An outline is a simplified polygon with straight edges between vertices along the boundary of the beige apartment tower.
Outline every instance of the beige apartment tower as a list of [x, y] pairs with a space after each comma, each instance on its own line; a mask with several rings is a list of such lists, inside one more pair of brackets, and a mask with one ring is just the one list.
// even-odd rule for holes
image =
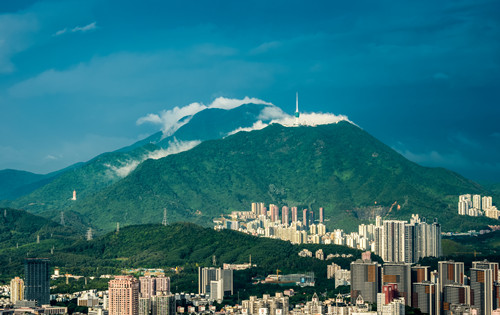
[[138, 314], [139, 285], [139, 281], [132, 276], [116, 276], [114, 280], [110, 280], [109, 285], [109, 315], [134, 315]]

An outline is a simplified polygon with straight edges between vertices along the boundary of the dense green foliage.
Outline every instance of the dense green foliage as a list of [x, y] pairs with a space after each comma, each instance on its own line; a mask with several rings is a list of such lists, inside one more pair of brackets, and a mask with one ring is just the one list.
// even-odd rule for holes
[[[121, 229], [119, 233], [112, 232], [92, 241], [67, 238], [56, 246], [53, 254], [50, 254], [50, 249], [57, 242], [53, 239], [43, 239], [38, 245], [34, 242], [20, 247], [5, 247], [0, 250], [0, 279], [6, 281], [14, 276], [23, 274], [23, 258], [28, 257], [50, 257], [51, 265], [60, 267], [62, 273], [69, 273], [86, 276], [98, 276], [104, 274], [119, 274], [123, 269], [136, 268], [165, 268], [172, 277], [172, 287], [180, 291], [195, 292], [197, 288], [197, 266], [212, 266], [212, 255], [216, 256], [217, 264], [228, 263], [245, 263], [252, 255], [252, 263], [258, 266], [239, 275], [244, 279], [238, 287], [252, 293], [253, 287], [249, 285], [252, 276], [258, 275], [263, 276], [273, 273], [278, 269], [283, 273], [296, 273], [314, 271], [320, 288], [332, 286], [333, 282], [326, 279], [326, 265], [334, 262], [347, 269], [351, 260], [360, 257], [360, 251], [341, 246], [331, 245], [292, 245], [291, 243], [273, 239], [259, 238], [237, 232], [227, 230], [219, 232], [188, 223], [178, 223], [167, 226], [153, 225], [131, 226]], [[312, 251], [322, 248], [326, 255], [333, 253], [352, 253], [354, 258], [337, 258], [327, 261], [299, 257], [298, 252], [306, 247]], [[71, 283], [70, 288], [83, 286], [83, 279]], [[172, 270], [179, 266], [178, 275]]]
[[[147, 160], [127, 177], [93, 196], [76, 202], [74, 206], [77, 211], [89, 215], [94, 225], [105, 230], [111, 230], [118, 221], [123, 225], [141, 223], [161, 222], [163, 208], [167, 208], [170, 222], [186, 220], [208, 225], [213, 218], [233, 210], [249, 210], [251, 202], [257, 201], [313, 209], [324, 207], [329, 227], [355, 229], [360, 222], [372, 219], [377, 215], [408, 219], [411, 213], [417, 213], [430, 219], [438, 217], [443, 224], [444, 230], [468, 229], [497, 221], [484, 218], [465, 220], [456, 214], [457, 197], [463, 193], [487, 193], [481, 186], [454, 173], [440, 168], [426, 168], [411, 162], [358, 127], [346, 122], [336, 124], [308, 127], [287, 128], [280, 125], [273, 125], [258, 131], [239, 133], [221, 140], [207, 141], [189, 151], [156, 160]], [[395, 207], [389, 208], [395, 201], [401, 208]]]
[[37, 234], [41, 240], [50, 238], [55, 240], [58, 239], [64, 239], [70, 237], [73, 232], [70, 228], [59, 225], [50, 220], [28, 213], [25, 211], [6, 208], [0, 208], [0, 248], [5, 248], [17, 246], [23, 246], [30, 243], [36, 242]]

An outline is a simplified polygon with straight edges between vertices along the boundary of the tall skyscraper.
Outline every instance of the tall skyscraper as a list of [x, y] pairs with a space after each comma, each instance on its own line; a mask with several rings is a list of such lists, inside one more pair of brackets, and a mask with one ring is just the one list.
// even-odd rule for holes
[[437, 303], [436, 292], [437, 292], [435, 283], [428, 281], [419, 282], [413, 283], [412, 288], [412, 293], [411, 306], [415, 308], [419, 308], [421, 312], [426, 314], [433, 315], [437, 314], [436, 301]]
[[308, 217], [308, 209], [303, 209], [303, 224], [306, 228], [307, 227], [309, 226], [308, 222], [309, 224]]
[[456, 262], [450, 260], [450, 261], [438, 261], [439, 283], [439, 290], [442, 294], [444, 285], [456, 283], [460, 284], [464, 284], [464, 262]]
[[351, 300], [356, 300], [360, 294], [366, 302], [375, 303], [377, 302], [377, 294], [380, 290], [381, 284], [381, 266], [376, 262], [366, 261], [359, 259], [350, 264], [351, 274]]
[[389, 220], [383, 221], [382, 255], [382, 259], [387, 262], [405, 262], [404, 252], [405, 231], [405, 227], [406, 221]]
[[282, 224], [287, 224], [287, 226], [290, 222], [289, 217], [289, 207], [285, 206], [283, 206], [282, 209]]
[[473, 207], [477, 209], [482, 209], [481, 204], [481, 196], [479, 195], [473, 195], [473, 200], [472, 198], [473, 203]]
[[25, 300], [35, 300], [37, 305], [42, 306], [40, 305], [50, 304], [50, 286], [49, 282], [50, 278], [49, 265], [49, 259], [45, 258], [29, 258], [25, 260]]
[[324, 209], [325, 208], [321, 207], [319, 209], [319, 222], [322, 223], [324, 222]]
[[109, 281], [109, 315], [134, 315], [138, 314], [139, 308], [139, 281], [132, 276], [126, 275], [128, 276], [117, 276], [112, 280]]
[[411, 301], [411, 264], [403, 263], [385, 263], [382, 269], [382, 285], [393, 284], [397, 284], [397, 297], [404, 297], [406, 305], [410, 305]]
[[494, 297], [493, 295], [494, 283], [498, 278], [498, 263], [493, 263], [486, 261], [473, 262], [473, 266], [470, 270], [471, 306], [475, 306], [478, 310], [478, 315], [491, 315], [494, 305]]
[[139, 277], [139, 289], [141, 297], [144, 297], [149, 298], [154, 295], [155, 295], [156, 291], [156, 278], [154, 278], [150, 276], [142, 276], [144, 277]]
[[24, 300], [24, 292], [25, 288], [24, 286], [24, 282], [21, 278], [17, 277], [16, 277], [10, 281], [10, 299], [13, 304], [20, 300]]
[[233, 269], [210, 268], [206, 267], [199, 267], [199, 293], [204, 294], [211, 295], [211, 285], [212, 281], [222, 280], [221, 286], [223, 295], [233, 295]]
[[160, 276], [156, 278], [156, 293], [160, 292], [165, 293], [170, 293], [170, 277]]
[[292, 216], [292, 222], [297, 222], [298, 220], [298, 209], [297, 207], [293, 207], [291, 208]]
[[492, 207], [492, 197], [490, 196], [483, 196], [482, 199], [482, 209], [485, 210], [486, 210]]

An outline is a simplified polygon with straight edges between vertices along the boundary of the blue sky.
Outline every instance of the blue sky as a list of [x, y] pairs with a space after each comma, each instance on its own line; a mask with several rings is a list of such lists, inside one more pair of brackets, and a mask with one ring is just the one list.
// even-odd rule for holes
[[0, 1], [0, 169], [11, 168], [46, 173], [129, 144], [156, 131], [157, 126], [136, 123], [139, 117], [195, 102], [209, 104], [218, 96], [232, 98], [255, 97], [279, 106], [289, 113], [294, 111], [295, 91], [299, 91], [302, 111], [342, 114], [379, 139], [412, 160], [423, 165], [446, 167], [475, 180], [500, 181], [500, 1], [272, 1], [62, 1]]

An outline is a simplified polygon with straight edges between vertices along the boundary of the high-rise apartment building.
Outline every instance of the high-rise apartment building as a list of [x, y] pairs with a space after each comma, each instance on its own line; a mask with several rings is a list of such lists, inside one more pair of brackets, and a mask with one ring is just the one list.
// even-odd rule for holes
[[115, 278], [109, 281], [109, 315], [134, 315], [138, 314], [139, 308], [139, 281], [132, 276], [128, 275], [126, 276], [115, 276]]
[[485, 210], [486, 210], [492, 207], [492, 197], [490, 196], [483, 196], [482, 199], [482, 209]]
[[142, 276], [144, 277], [139, 277], [139, 288], [140, 296], [142, 297], [149, 298], [154, 295], [155, 295], [156, 291], [156, 278], [149, 276]]
[[298, 208], [296, 207], [291, 207], [292, 218], [292, 222], [297, 222], [298, 220]]
[[471, 292], [470, 305], [476, 307], [478, 311], [478, 315], [491, 315], [494, 305], [494, 283], [498, 278], [498, 264], [486, 261], [473, 262], [473, 268], [470, 269], [470, 284]]
[[405, 228], [406, 221], [388, 220], [383, 221], [382, 242], [382, 259], [387, 262], [405, 262], [404, 252]]
[[162, 276], [158, 276], [156, 279], [156, 293], [160, 292], [165, 293], [170, 293], [170, 277]]
[[282, 209], [282, 224], [288, 225], [290, 223], [289, 212], [289, 207], [285, 206], [283, 206]]
[[25, 288], [24, 286], [24, 282], [21, 278], [17, 277], [16, 277], [10, 281], [10, 297], [11, 303], [15, 304], [16, 302], [20, 300], [24, 300], [24, 292]]
[[411, 267], [411, 282], [414, 283], [428, 281], [430, 280], [430, 273], [429, 268], [431, 267], [427, 266], [416, 265]]
[[25, 300], [35, 300], [37, 305], [39, 306], [47, 304], [50, 304], [50, 284], [49, 259], [45, 258], [29, 258], [25, 260]]
[[176, 305], [175, 296], [172, 294], [162, 293], [160, 292], [156, 295], [151, 297], [151, 315], [176, 315]]
[[212, 282], [215, 281], [222, 280], [221, 286], [222, 286], [222, 295], [233, 295], [233, 269], [225, 269], [210, 267], [199, 267], [199, 294], [206, 294], [211, 296]]
[[479, 209], [480, 210], [482, 209], [481, 204], [481, 196], [479, 195], [473, 195], [472, 201], [473, 203], [473, 208]]
[[351, 274], [351, 299], [356, 300], [360, 294], [365, 301], [372, 303], [376, 303], [377, 299], [377, 293], [379, 292], [381, 285], [381, 266], [376, 262], [366, 261], [359, 259], [350, 264]]
[[465, 201], [459, 201], [458, 204], [458, 214], [461, 215], [468, 215], [469, 209], [469, 204], [468, 202], [464, 200]]
[[439, 292], [442, 293], [445, 285], [450, 284], [456, 283], [464, 285], [464, 262], [456, 262], [449, 260], [451, 261], [438, 261], [439, 285]]
[[385, 263], [382, 269], [382, 285], [393, 284], [397, 284], [397, 297], [404, 297], [406, 305], [410, 305], [411, 301], [411, 264], [403, 263]]
[[426, 314], [433, 315], [437, 314], [437, 298], [436, 294], [437, 294], [436, 284], [432, 282], [428, 281], [419, 282], [413, 283], [412, 288], [412, 293], [411, 306], [415, 308], [419, 308], [421, 312]]
[[441, 304], [440, 302], [441, 308], [441, 314], [447, 315], [451, 315], [453, 314], [451, 306], [455, 304], [461, 304], [470, 305], [470, 287], [462, 284], [455, 283], [453, 284], [447, 284], [443, 286], [443, 290]]
[[148, 298], [154, 295], [158, 292], [169, 293], [170, 291], [170, 278], [164, 276], [154, 277], [148, 276], [144, 276], [139, 278], [140, 288], [140, 296]]
[[323, 223], [324, 221], [324, 209], [325, 208], [321, 207], [319, 209], [319, 223]]

